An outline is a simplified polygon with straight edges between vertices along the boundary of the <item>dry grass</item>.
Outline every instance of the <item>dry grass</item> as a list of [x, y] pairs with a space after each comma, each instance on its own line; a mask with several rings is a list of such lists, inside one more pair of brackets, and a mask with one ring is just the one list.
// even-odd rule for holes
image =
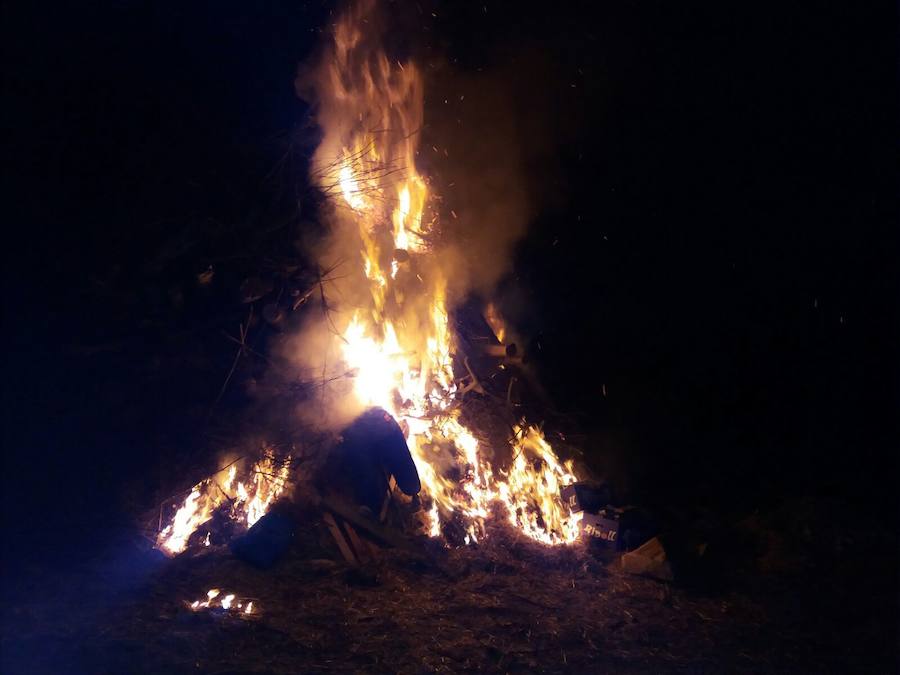
[[[161, 562], [147, 574], [135, 573], [138, 585], [113, 591], [108, 570], [122, 561], [71, 571], [71, 579], [58, 577], [29, 596], [28, 604], [6, 609], [19, 613], [13, 634], [4, 633], [5, 672], [18, 672], [27, 657], [29, 672], [266, 673], [351, 672], [762, 672], [810, 670], [812, 664], [825, 665], [799, 632], [785, 634], [769, 620], [772, 609], [737, 593], [702, 599], [655, 581], [623, 575], [611, 554], [597, 556], [583, 547], [549, 549], [522, 539], [502, 527], [493, 529], [486, 543], [478, 548], [433, 551], [435, 564], [426, 564], [403, 553], [386, 551], [371, 575], [360, 575], [335, 562], [323, 562], [319, 527], [309, 522], [288, 557], [267, 571], [250, 568], [220, 549]], [[202, 598], [214, 586], [253, 600], [258, 612], [248, 617], [188, 608], [184, 602]]]

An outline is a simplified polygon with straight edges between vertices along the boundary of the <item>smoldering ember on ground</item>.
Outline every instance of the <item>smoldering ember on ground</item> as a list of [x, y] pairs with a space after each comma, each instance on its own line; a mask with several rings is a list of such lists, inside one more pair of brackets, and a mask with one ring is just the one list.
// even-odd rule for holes
[[[891, 345], [881, 298], [852, 276], [885, 256], [831, 233], [826, 220], [886, 223], [885, 176], [861, 162], [812, 186], [795, 177], [825, 151], [801, 134], [789, 151], [756, 142], [781, 125], [815, 133], [758, 102], [808, 73], [804, 66], [735, 96], [739, 106], [713, 88], [742, 68], [784, 68], [779, 58], [757, 62], [724, 45], [721, 75], [694, 39], [730, 22], [705, 9], [693, 23], [674, 9], [575, 7], [566, 10], [355, 1], [259, 9], [86, 9], [77, 17], [14, 17], [57, 38], [10, 80], [24, 102], [20, 114], [47, 134], [20, 135], [10, 147], [32, 158], [20, 171], [23, 219], [60, 222], [59, 232], [36, 225], [38, 265], [8, 265], [5, 291], [25, 330], [10, 351], [6, 446], [14, 452], [5, 474], [3, 673], [579, 672], [887, 672], [897, 665], [896, 536], [885, 435], [863, 420], [890, 396], [867, 372], [878, 346]], [[836, 105], [822, 128], [841, 122], [858, 149], [866, 139], [853, 107], [868, 101], [861, 87], [849, 108]], [[43, 85], [25, 76], [50, 70], [56, 53], [77, 54]], [[48, 199], [42, 171], [57, 177], [58, 197]], [[815, 202], [821, 225], [795, 223]], [[817, 96], [831, 85], [813, 78], [807, 85]], [[25, 31], [10, 44], [29, 55]], [[820, 205], [827, 179], [840, 186]]]

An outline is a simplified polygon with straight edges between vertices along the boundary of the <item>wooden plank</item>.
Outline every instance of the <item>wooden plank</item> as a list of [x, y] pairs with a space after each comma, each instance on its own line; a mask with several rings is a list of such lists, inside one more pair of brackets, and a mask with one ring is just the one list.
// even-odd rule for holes
[[392, 474], [389, 479], [389, 485], [379, 516], [379, 522], [384, 524], [391, 501], [393, 492], [397, 485], [396, 480]]
[[327, 511], [339, 517], [353, 525], [356, 529], [364, 532], [378, 543], [384, 545], [400, 549], [416, 555], [423, 556], [423, 551], [410, 540], [398, 532], [360, 514], [358, 510], [334, 496], [328, 496], [321, 499], [320, 505]]
[[358, 559], [362, 562], [368, 557], [368, 550], [360, 539], [353, 527], [349, 523], [345, 522], [343, 524], [343, 528], [347, 535]]
[[341, 552], [347, 562], [354, 565], [358, 564], [358, 562], [335, 520], [331, 513], [325, 512], [323, 516], [323, 520], [327, 525]]

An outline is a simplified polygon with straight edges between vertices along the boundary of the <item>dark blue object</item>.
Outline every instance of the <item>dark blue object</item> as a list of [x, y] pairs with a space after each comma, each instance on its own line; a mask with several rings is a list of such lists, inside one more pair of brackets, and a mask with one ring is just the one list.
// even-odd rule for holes
[[259, 568], [269, 568], [281, 557], [286, 553], [292, 543], [295, 527], [294, 519], [285, 513], [277, 512], [270, 512], [262, 517], [242, 536], [232, 541], [230, 548], [235, 557]]
[[379, 513], [387, 490], [387, 477], [393, 475], [400, 490], [409, 497], [418, 494], [421, 488], [419, 476], [402, 431], [395, 419], [381, 408], [373, 408], [360, 415], [342, 434], [343, 441], [334, 449], [333, 458], [337, 472], [349, 486], [357, 503], [367, 507], [375, 514]]
[[573, 512], [585, 511], [591, 513], [596, 513], [609, 504], [612, 500], [611, 490], [606, 482], [589, 481], [581, 481], [561, 488], [561, 498]]

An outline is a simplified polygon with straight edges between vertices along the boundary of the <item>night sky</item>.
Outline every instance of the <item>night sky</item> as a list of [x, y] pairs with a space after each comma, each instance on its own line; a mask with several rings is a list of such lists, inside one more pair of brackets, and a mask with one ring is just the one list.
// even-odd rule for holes
[[[896, 19], [864, 4], [622, 2], [419, 4], [410, 45], [397, 34], [398, 49], [440, 56], [458, 74], [503, 73], [525, 121], [539, 114], [540, 151], [527, 155], [530, 178], [546, 175], [546, 190], [501, 288], [556, 409], [572, 414], [586, 434], [586, 453], [639, 502], [703, 503], [725, 512], [796, 492], [829, 491], [870, 502], [873, 517], [894, 517], [897, 446]], [[4, 514], [8, 555], [78, 539], [100, 521], [127, 528], [126, 506], [148, 497], [133, 486], [143, 471], [156, 487], [159, 455], [180, 457], [200, 439], [196, 413], [215, 398], [233, 354], [217, 319], [235, 313], [231, 297], [198, 298], [187, 289], [193, 274], [256, 229], [282, 218], [312, 218], [296, 210], [315, 133], [293, 83], [298, 64], [312, 53], [334, 7], [300, 2], [157, 3], [123, 1], [113, 3], [27, 3], [3, 9], [4, 79]], [[247, 267], [216, 263], [238, 283]], [[440, 81], [425, 111], [440, 108]]]

